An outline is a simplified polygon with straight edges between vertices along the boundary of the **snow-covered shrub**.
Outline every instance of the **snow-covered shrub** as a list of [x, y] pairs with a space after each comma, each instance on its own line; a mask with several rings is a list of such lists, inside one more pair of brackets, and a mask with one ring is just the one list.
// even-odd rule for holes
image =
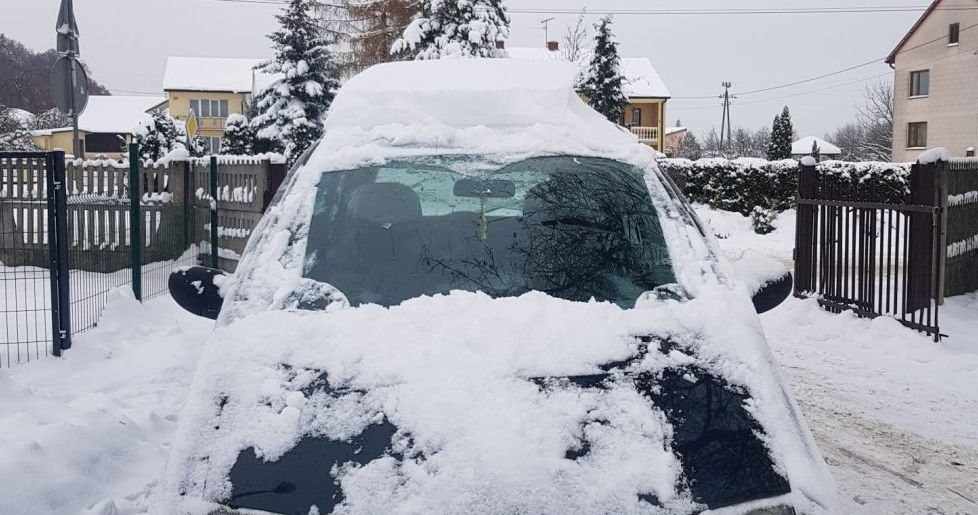
[[254, 132], [250, 126], [248, 120], [244, 115], [238, 114], [232, 114], [227, 118], [224, 135], [221, 145], [221, 153], [228, 155], [251, 155], [254, 150]]
[[773, 223], [777, 216], [777, 212], [771, 209], [765, 208], [760, 206], [756, 206], [751, 213], [751, 221], [754, 232], [761, 235], [768, 234], [774, 231], [774, 227]]
[[[684, 191], [689, 200], [709, 205], [715, 208], [751, 216], [757, 206], [779, 212], [794, 207], [798, 184], [799, 164], [793, 160], [770, 161], [744, 158], [733, 160], [708, 158], [695, 161], [683, 159], [662, 159], [658, 161], [659, 167], [677, 183], [684, 186]], [[826, 161], [818, 164], [821, 185], [858, 197], [863, 200], [881, 202], [902, 202], [908, 200], [909, 188], [910, 163], [898, 163]]]
[[37, 150], [32, 140], [30, 132], [22, 119], [17, 115], [13, 109], [9, 109], [0, 104], [0, 150], [11, 151], [33, 151]]

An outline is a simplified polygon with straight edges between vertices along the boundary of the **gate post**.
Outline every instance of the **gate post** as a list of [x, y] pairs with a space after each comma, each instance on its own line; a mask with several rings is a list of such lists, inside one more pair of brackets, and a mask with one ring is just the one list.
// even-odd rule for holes
[[814, 214], [815, 206], [804, 201], [814, 198], [817, 188], [816, 167], [813, 160], [803, 159], [800, 165], [797, 198], [796, 235], [794, 254], [795, 261], [794, 294], [800, 297], [803, 293], [815, 291], [813, 258], [814, 254]]
[[48, 248], [50, 258], [51, 302], [53, 349], [53, 356], [61, 356], [63, 350], [71, 349], [70, 296], [70, 282], [68, 257], [67, 210], [65, 179], [65, 151], [49, 152], [46, 159], [46, 178], [48, 218], [47, 224]]
[[143, 244], [141, 231], [143, 221], [141, 217], [140, 203], [141, 199], [141, 186], [139, 150], [139, 143], [130, 143], [129, 148], [129, 190], [130, 212], [130, 222], [129, 226], [130, 238], [132, 281], [132, 290], [136, 301], [142, 301], [142, 250]]
[[218, 160], [216, 155], [210, 155], [210, 175], [209, 179], [210, 193], [210, 210], [211, 268], [219, 269], [219, 251], [218, 210]]

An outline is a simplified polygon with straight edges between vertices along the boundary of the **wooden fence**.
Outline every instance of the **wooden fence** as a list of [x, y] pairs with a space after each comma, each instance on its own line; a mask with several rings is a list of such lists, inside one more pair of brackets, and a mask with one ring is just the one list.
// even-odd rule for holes
[[[252, 230], [285, 176], [285, 165], [259, 158], [222, 156], [218, 158], [216, 195], [209, 188], [210, 160], [195, 159], [157, 164], [142, 164], [139, 169], [141, 198], [139, 212], [142, 236], [141, 248], [144, 264], [173, 259], [197, 243], [205, 260], [212, 246], [208, 238], [210, 198], [217, 197], [220, 266], [232, 272]], [[129, 167], [128, 162], [75, 160], [65, 166], [68, 213], [69, 256], [71, 269], [107, 273], [131, 267]], [[48, 265], [47, 229], [47, 204], [43, 168], [25, 161], [0, 165], [0, 209], [5, 213], [0, 218], [6, 225], [0, 232], [5, 238], [17, 238], [17, 245], [0, 241], [0, 262], [9, 267], [28, 266], [44, 267]]]

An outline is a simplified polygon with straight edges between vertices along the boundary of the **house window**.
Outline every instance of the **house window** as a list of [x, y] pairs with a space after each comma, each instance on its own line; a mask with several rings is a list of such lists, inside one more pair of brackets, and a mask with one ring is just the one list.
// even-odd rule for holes
[[642, 126], [642, 113], [640, 108], [633, 108], [631, 112], [632, 118], [631, 122], [632, 126], [638, 126], [638, 127]]
[[954, 23], [949, 25], [948, 45], [957, 45], [959, 42], [960, 27], [960, 23]]
[[929, 96], [929, 70], [923, 70], [921, 71], [915, 71], [910, 73], [910, 97]]
[[86, 147], [88, 152], [97, 153], [118, 153], [123, 152], [126, 141], [122, 135], [113, 133], [90, 133], [85, 136]]
[[200, 117], [227, 118], [229, 114], [229, 104], [227, 100], [220, 100], [196, 99], [190, 101], [190, 108]]
[[214, 155], [220, 154], [221, 148], [221, 142], [222, 138], [218, 137], [208, 137], [204, 139], [208, 142], [207, 143], [208, 148], [207, 149], [209, 154]]
[[908, 133], [907, 148], [926, 148], [927, 144], [927, 122], [913, 122], [908, 124]]

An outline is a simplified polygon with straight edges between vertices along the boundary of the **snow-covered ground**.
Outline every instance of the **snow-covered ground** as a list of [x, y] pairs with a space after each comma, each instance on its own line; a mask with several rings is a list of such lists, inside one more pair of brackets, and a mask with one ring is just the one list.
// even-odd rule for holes
[[[889, 319], [867, 320], [824, 312], [812, 301], [792, 299], [762, 317], [768, 340], [833, 472], [846, 514], [978, 514], [978, 295], [951, 298], [942, 310], [943, 330], [952, 336], [939, 345]], [[0, 503], [0, 513], [122, 515], [144, 512], [159, 479], [199, 352], [213, 324], [188, 315], [165, 297], [139, 305], [122, 291], [112, 294], [99, 327], [76, 338], [74, 347], [63, 360], [50, 358], [0, 371]], [[791, 257], [793, 213], [781, 215], [777, 231], [764, 237], [751, 234], [749, 220], [739, 215], [699, 209], [702, 217], [722, 236], [721, 245], [733, 252], [750, 248], [789, 263]]]

